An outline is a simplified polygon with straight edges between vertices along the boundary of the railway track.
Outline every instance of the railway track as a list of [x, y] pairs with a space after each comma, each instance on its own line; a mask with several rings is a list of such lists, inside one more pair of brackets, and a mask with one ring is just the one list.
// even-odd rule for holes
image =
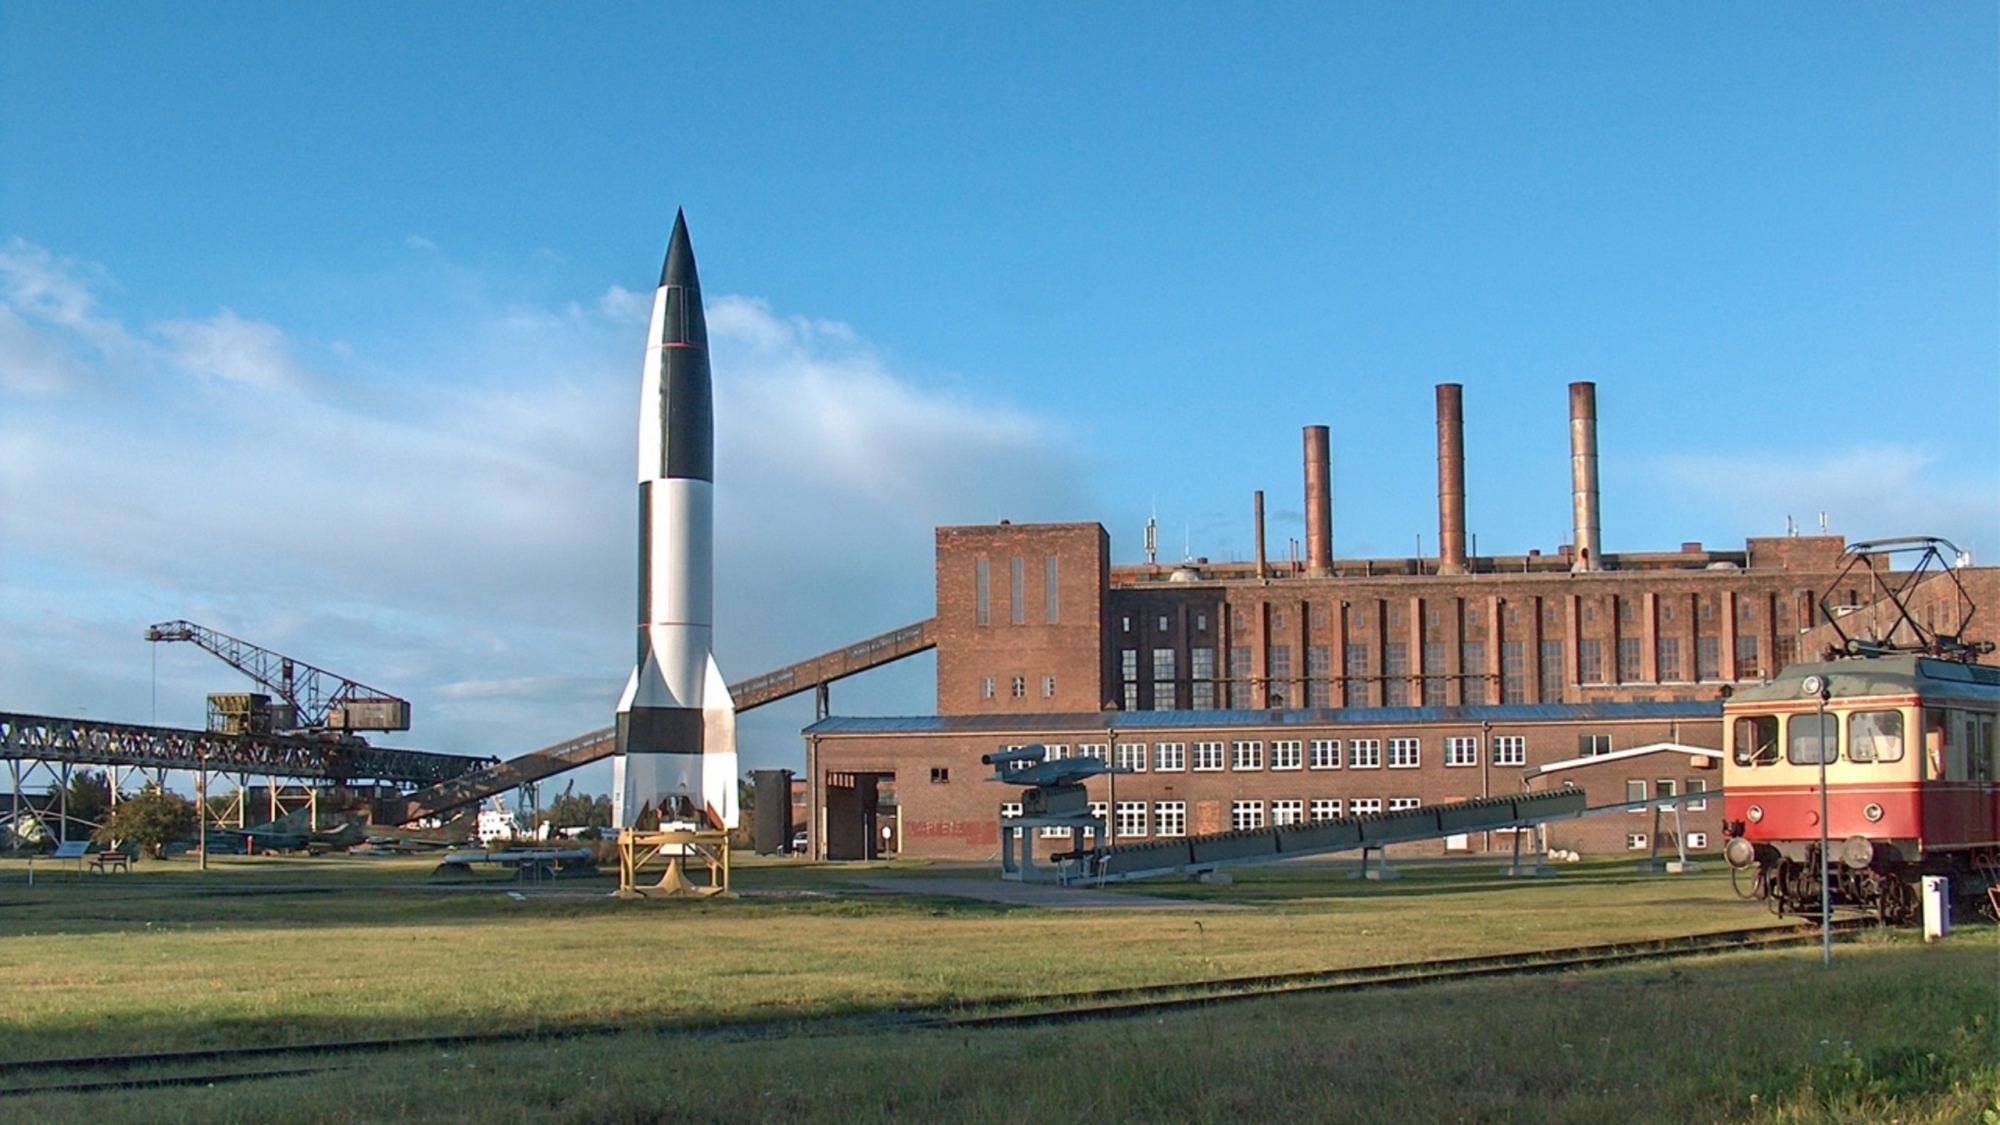
[[[1579, 970], [1707, 954], [1814, 944], [1820, 940], [1817, 927], [1767, 927], [1518, 953], [1438, 959], [1373, 966], [988, 999], [972, 1003], [890, 1008], [860, 1015], [712, 1025], [604, 1023], [545, 1028], [36, 1059], [0, 1063], [0, 1097], [204, 1085], [299, 1076], [341, 1069], [328, 1065], [161, 1075], [128, 1073], [214, 1064], [245, 1064], [274, 1060], [599, 1037], [638, 1032], [679, 1039], [748, 1039], [820, 1036], [859, 1031], [973, 1030], [1105, 1020], [1288, 995], [1412, 986], [1463, 980]], [[1871, 920], [1853, 919], [1834, 923], [1835, 934], [1847, 937], [1873, 926]], [[78, 1081], [78, 1072], [126, 1075]]]

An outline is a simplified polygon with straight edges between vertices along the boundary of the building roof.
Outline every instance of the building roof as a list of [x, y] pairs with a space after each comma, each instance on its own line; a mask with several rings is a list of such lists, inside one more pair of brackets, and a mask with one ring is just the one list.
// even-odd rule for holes
[[830, 716], [805, 728], [805, 735], [1008, 733], [1115, 731], [1166, 731], [1196, 729], [1410, 725], [1455, 725], [1721, 719], [1720, 701], [1651, 702], [1472, 706], [1467, 707], [1134, 711], [887, 717]]
[[1580, 757], [1549, 763], [1527, 770], [1524, 776], [1531, 777], [1564, 770], [1621, 761], [1663, 752], [1669, 752], [1704, 757], [1719, 761], [1724, 753], [1718, 749], [1691, 746], [1674, 742], [1659, 742], [1604, 754]]

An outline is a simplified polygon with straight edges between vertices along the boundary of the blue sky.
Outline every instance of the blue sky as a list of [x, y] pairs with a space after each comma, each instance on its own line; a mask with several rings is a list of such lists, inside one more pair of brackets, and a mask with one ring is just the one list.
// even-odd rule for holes
[[[995, 519], [1100, 519], [1127, 560], [1155, 509], [1170, 553], [1247, 556], [1251, 489], [1270, 493], [1273, 553], [1299, 534], [1299, 427], [1333, 427], [1339, 554], [1401, 554], [1435, 540], [1431, 385], [1466, 384], [1470, 522], [1483, 552], [1556, 548], [1566, 524], [1565, 382], [1600, 383], [1607, 551], [1782, 533], [1787, 515], [1854, 537], [1934, 532], [2000, 561], [2000, 32], [1992, 6], [1599, 5], [934, 6], [482, 6], [52, 5], [0, 3], [0, 708], [198, 723], [201, 693], [234, 686], [219, 664], [136, 640], [149, 621], [187, 616], [403, 692], [418, 704], [410, 745], [509, 755], [604, 722], [629, 658], [632, 451], [642, 306], [676, 206], [686, 207], [718, 331], [720, 656], [734, 678], [929, 614], [929, 528]], [[926, 663], [836, 689], [843, 710], [910, 711], [930, 706]], [[754, 761], [794, 761], [802, 705], [748, 716], [745, 750]]]

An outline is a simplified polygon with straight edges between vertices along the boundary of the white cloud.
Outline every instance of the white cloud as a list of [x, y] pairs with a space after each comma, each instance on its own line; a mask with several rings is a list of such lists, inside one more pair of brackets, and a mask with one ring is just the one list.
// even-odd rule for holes
[[[595, 301], [550, 308], [452, 304], [394, 356], [357, 343], [353, 360], [327, 352], [333, 370], [304, 371], [281, 327], [223, 311], [133, 337], [99, 311], [93, 271], [17, 242], [6, 250], [0, 312], [17, 326], [0, 356], [41, 354], [75, 365], [0, 383], [0, 648], [0, 707], [145, 719], [150, 714], [149, 665], [159, 659], [160, 721], [199, 724], [202, 693], [227, 688], [234, 674], [186, 645], [153, 650], [137, 639], [145, 623], [184, 616], [412, 697], [417, 719], [405, 745], [510, 755], [605, 724], [631, 660], [637, 376], [648, 299], [614, 288]], [[1087, 516], [1083, 468], [1057, 427], [1020, 411], [919, 385], [845, 324], [780, 317], [760, 302], [726, 296], [711, 302], [718, 424], [718, 646], [725, 673], [737, 680], [931, 613], [931, 526], [942, 522]], [[51, 379], [98, 378], [115, 351], [147, 375], [200, 372], [204, 379], [148, 377], [117, 397], [32, 394]], [[747, 716], [746, 758], [782, 764], [797, 757], [796, 717]]]

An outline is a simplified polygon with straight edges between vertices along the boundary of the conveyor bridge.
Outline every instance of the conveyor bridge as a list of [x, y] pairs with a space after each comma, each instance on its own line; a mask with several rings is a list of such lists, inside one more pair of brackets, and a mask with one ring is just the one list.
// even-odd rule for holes
[[[401, 824], [440, 814], [613, 755], [616, 751], [614, 727], [604, 727], [529, 753], [470, 772], [404, 798], [399, 809], [378, 809], [378, 820]], [[936, 619], [932, 618], [730, 685], [729, 689], [738, 714], [928, 650], [936, 646]]]

